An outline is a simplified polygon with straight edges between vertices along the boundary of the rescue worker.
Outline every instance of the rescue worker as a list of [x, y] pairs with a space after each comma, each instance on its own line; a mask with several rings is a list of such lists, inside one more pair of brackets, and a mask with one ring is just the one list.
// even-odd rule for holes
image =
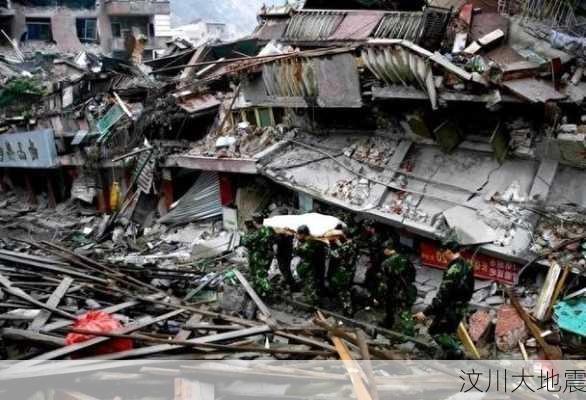
[[298, 228], [297, 233], [298, 247], [297, 245], [296, 253], [301, 259], [297, 269], [298, 274], [300, 278], [304, 294], [308, 303], [312, 305], [319, 305], [319, 301], [324, 293], [325, 284], [323, 283], [325, 279], [325, 260], [327, 253], [326, 244], [310, 236], [311, 232], [307, 226], [303, 225]]
[[468, 305], [473, 293], [474, 287], [473, 267], [460, 255], [460, 245], [453, 240], [445, 246], [444, 255], [449, 261], [448, 269], [444, 272], [442, 281], [438, 293], [431, 303], [425, 310], [414, 315], [415, 320], [422, 322], [430, 316], [435, 316], [428, 331], [442, 351], [441, 357], [448, 359], [458, 359], [464, 357], [457, 336], [457, 332], [459, 325], [467, 313]]
[[371, 300], [377, 300], [381, 297], [377, 294], [380, 276], [382, 263], [384, 259], [384, 247], [385, 239], [380, 231], [372, 220], [364, 220], [364, 231], [363, 240], [367, 247], [370, 260], [370, 266], [366, 272], [365, 277], [365, 286], [370, 293]]
[[259, 296], [265, 297], [270, 295], [271, 289], [268, 277], [269, 272], [274, 255], [275, 232], [273, 228], [262, 225], [263, 219], [262, 215], [254, 214], [252, 221], [247, 221], [247, 227], [249, 231], [242, 240], [242, 245], [248, 249], [248, 253], [249, 269], [251, 277], [251, 284]]
[[357, 248], [355, 243], [346, 237], [348, 232], [344, 231], [345, 235], [340, 238], [333, 244], [330, 256], [330, 264], [331, 274], [328, 270], [329, 278], [329, 286], [330, 290], [340, 303], [346, 316], [353, 316], [353, 307], [351, 293], [351, 287], [354, 279], [357, 254]]
[[392, 241], [387, 241], [385, 248], [384, 253], [387, 258], [382, 262], [382, 285], [381, 292], [384, 294], [383, 299], [386, 311], [384, 326], [402, 333], [409, 336], [414, 336], [414, 323], [411, 312], [411, 309], [417, 298], [417, 290], [414, 284], [416, 276], [416, 271], [414, 266], [407, 256], [396, 251], [392, 245]]
[[294, 236], [287, 233], [278, 233], [276, 236], [276, 256], [279, 268], [284, 280], [289, 287], [293, 290], [297, 287], [291, 269], [291, 262], [293, 257], [294, 243]]

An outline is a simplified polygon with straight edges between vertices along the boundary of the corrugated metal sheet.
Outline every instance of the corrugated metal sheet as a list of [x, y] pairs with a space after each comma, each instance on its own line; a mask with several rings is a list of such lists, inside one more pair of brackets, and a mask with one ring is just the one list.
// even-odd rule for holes
[[133, 171], [133, 175], [135, 178], [138, 173], [139, 175], [137, 184], [139, 191], [145, 194], [150, 193], [152, 186], [154, 178], [154, 171], [156, 167], [156, 159], [152, 155], [152, 151], [148, 151], [140, 154], [138, 158], [135, 171]]
[[362, 12], [358, 13], [351, 13], [346, 16], [340, 24], [339, 26], [330, 38], [332, 40], [348, 40], [346, 39], [361, 40], [366, 39], [369, 37], [380, 22], [384, 15], [383, 13], [369, 13]]
[[403, 39], [418, 43], [431, 50], [439, 47], [444, 36], [450, 16], [450, 10], [436, 7], [428, 7], [422, 12], [392, 12], [386, 14], [375, 31], [373, 37], [378, 38]]
[[309, 11], [300, 13], [293, 16], [289, 21], [285, 34], [285, 38], [289, 40], [327, 40], [338, 28], [346, 15], [344, 12], [320, 11]]
[[424, 27], [423, 21], [424, 21], [422, 12], [393, 12], [385, 15], [373, 35], [376, 38], [406, 39], [414, 42], [418, 42]]
[[363, 106], [357, 67], [354, 55], [347, 53], [326, 56], [308, 58], [296, 57], [269, 63], [264, 65], [262, 77], [267, 95], [271, 97], [300, 97], [305, 99], [314, 98], [320, 107], [342, 107], [355, 108]]
[[177, 206], [159, 220], [160, 223], [169, 224], [182, 224], [222, 215], [222, 206], [220, 198], [220, 184], [217, 172], [202, 172], [190, 190], [179, 200]]
[[437, 7], [426, 7], [423, 12], [423, 27], [420, 38], [418, 43], [425, 48], [430, 49], [436, 49], [440, 47], [445, 35], [447, 27], [451, 17], [451, 10]]
[[437, 94], [434, 82], [432, 70], [430, 62], [422, 57], [411, 52], [400, 46], [389, 46], [378, 48], [370, 47], [362, 49], [362, 60], [367, 67], [375, 77], [389, 85], [393, 85], [414, 86], [424, 91], [429, 96], [433, 109], [437, 108]]
[[523, 19], [533, 20], [537, 20], [543, 23], [546, 23], [553, 27], [572, 27], [577, 23], [572, 2], [567, 2], [563, 0], [525, 0], [522, 15]]
[[263, 79], [267, 92], [268, 96], [285, 97], [317, 97], [318, 93], [317, 70], [313, 59], [301, 58], [292, 58], [263, 65]]

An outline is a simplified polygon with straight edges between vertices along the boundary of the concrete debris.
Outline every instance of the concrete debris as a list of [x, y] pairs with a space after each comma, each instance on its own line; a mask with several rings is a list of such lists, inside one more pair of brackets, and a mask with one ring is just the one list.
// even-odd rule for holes
[[486, 339], [489, 334], [492, 325], [492, 321], [493, 317], [488, 313], [484, 311], [479, 310], [470, 316], [469, 321], [469, 333], [473, 341], [477, 343], [482, 339]]
[[527, 339], [528, 335], [527, 327], [513, 306], [509, 305], [503, 305], [497, 310], [495, 333], [495, 342], [500, 351], [508, 352], [512, 351], [518, 347], [518, 343]]

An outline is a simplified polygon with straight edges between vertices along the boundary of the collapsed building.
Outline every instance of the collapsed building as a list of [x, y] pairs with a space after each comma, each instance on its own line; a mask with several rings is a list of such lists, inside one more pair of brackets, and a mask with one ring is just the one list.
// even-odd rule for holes
[[[151, 1], [47, 6], [13, 0], [0, 5], [4, 47], [0, 67], [0, 163], [3, 191], [21, 188], [22, 197], [7, 199], [5, 219], [22, 213], [21, 199], [55, 208], [71, 198], [106, 215], [83, 229], [84, 235], [100, 241], [141, 233], [155, 238], [160, 225], [176, 227], [216, 217], [230, 234], [216, 238], [213, 247], [232, 250], [245, 220], [260, 209], [286, 207], [307, 212], [330, 207], [375, 220], [398, 231], [401, 244], [419, 257], [423, 266], [442, 269], [448, 265], [439, 253], [440, 242], [455, 230], [461, 243], [473, 249], [465, 255], [474, 263], [476, 278], [507, 285], [519, 285], [527, 275], [544, 277], [528, 293], [526, 305], [537, 310], [536, 319], [543, 320], [560, 293], [555, 286], [570, 282], [567, 292], [577, 292], [583, 282], [586, 253], [585, 189], [586, 131], [583, 4], [548, 0], [478, 2], [433, 0], [429, 4], [397, 1], [308, 1], [298, 8], [287, 5], [259, 10], [259, 25], [249, 37], [229, 43], [206, 43], [196, 47], [183, 40], [168, 41], [169, 2]], [[476, 300], [480, 309], [503, 303], [487, 285], [480, 285]], [[142, 255], [140, 251], [111, 260], [139, 265], [167, 257]], [[44, 214], [41, 223], [48, 233], [68, 223]], [[36, 41], [52, 42], [52, 48], [34, 48]], [[422, 281], [419, 289], [425, 302], [429, 285]]]
[[129, 56], [129, 47], [136, 41], [142, 43], [145, 58], [149, 60], [165, 49], [167, 40], [171, 39], [170, 12], [169, 1], [161, 1], [157, 0], [136, 2], [120, 1], [69, 0], [59, 1], [25, 0], [9, 0], [0, 5], [0, 28], [3, 32], [0, 38], [0, 44], [5, 45], [18, 44], [19, 52], [51, 51], [62, 53], [78, 53], [85, 49], [95, 53], [111, 54], [115, 57], [125, 58]]

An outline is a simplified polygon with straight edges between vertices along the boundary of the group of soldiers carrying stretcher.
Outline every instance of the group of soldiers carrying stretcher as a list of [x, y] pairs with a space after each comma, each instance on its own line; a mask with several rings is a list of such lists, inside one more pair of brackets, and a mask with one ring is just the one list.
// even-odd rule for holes
[[[249, 269], [252, 285], [260, 296], [270, 298], [275, 288], [269, 280], [269, 271], [275, 257], [285, 283], [291, 291], [302, 291], [308, 303], [315, 306], [321, 305], [325, 298], [334, 298], [347, 316], [352, 316], [355, 310], [354, 304], [361, 302], [352, 292], [359, 252], [366, 248], [370, 261], [370, 266], [367, 270], [364, 285], [369, 294], [365, 305], [380, 304], [385, 306], [384, 326], [409, 336], [415, 336], [415, 322], [423, 322], [430, 316], [434, 317], [428, 331], [443, 352], [437, 357], [458, 358], [462, 356], [456, 333], [458, 327], [465, 315], [474, 287], [473, 271], [471, 265], [460, 256], [459, 245], [455, 240], [444, 244], [444, 255], [450, 262], [436, 296], [426, 309], [413, 315], [411, 311], [417, 296], [417, 290], [415, 286], [416, 270], [408, 256], [398, 251], [397, 241], [387, 236], [371, 220], [363, 221], [359, 224], [353, 221], [345, 226], [341, 225], [319, 238], [313, 236], [306, 225], [300, 226], [296, 232], [286, 229], [277, 229], [263, 225], [263, 216], [255, 215], [247, 224], [247, 233], [241, 242], [248, 250]], [[300, 260], [296, 268], [298, 280], [294, 277], [291, 267], [292, 258], [296, 255]]]

